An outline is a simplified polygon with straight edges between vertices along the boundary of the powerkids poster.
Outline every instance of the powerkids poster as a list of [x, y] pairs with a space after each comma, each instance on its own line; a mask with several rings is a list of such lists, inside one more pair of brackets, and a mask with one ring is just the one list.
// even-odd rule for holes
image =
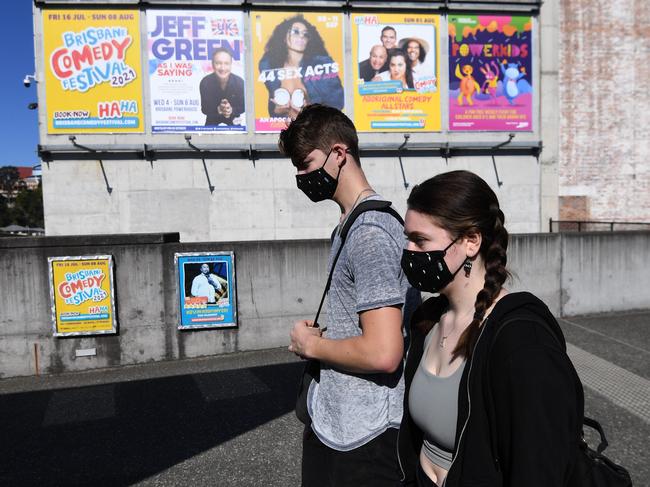
[[212, 11], [148, 10], [147, 15], [147, 49], [151, 99], [150, 112], [153, 132], [246, 132], [244, 34], [243, 13], [235, 11]]
[[195, 253], [176, 253], [174, 257], [179, 293], [179, 313], [180, 321], [178, 329], [183, 330], [203, 328], [237, 327], [236, 288], [235, 283], [234, 252], [197, 252]]
[[441, 16], [416, 13], [408, 14], [373, 14], [352, 14], [352, 46], [354, 77], [354, 114], [356, 128], [362, 132], [429, 132], [441, 130], [438, 35]]
[[111, 255], [97, 255], [93, 256], [81, 256], [49, 257], [48, 260], [53, 329], [54, 336], [109, 334], [116, 333], [117, 328], [113, 281], [113, 260]]
[[139, 24], [139, 12], [135, 10], [43, 10], [43, 31], [45, 67], [45, 85], [48, 133], [142, 133], [144, 129], [142, 111], [142, 87]]
[[533, 131], [532, 118], [533, 93], [532, 80], [532, 18], [527, 16], [482, 15], [448, 15], [449, 41], [449, 130]]
[[344, 109], [343, 68], [343, 43], [342, 14], [328, 12], [310, 13], [253, 11], [251, 15], [252, 21], [252, 40], [254, 69], [255, 131], [260, 132], [278, 132], [286, 127], [287, 122], [294, 118], [303, 106], [312, 103], [320, 103], [340, 109]]

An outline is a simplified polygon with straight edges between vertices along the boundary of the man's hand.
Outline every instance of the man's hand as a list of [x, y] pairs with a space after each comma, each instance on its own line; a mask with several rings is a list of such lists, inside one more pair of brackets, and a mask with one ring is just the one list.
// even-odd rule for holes
[[219, 104], [217, 108], [218, 113], [228, 119], [232, 116], [233, 110], [233, 109], [230, 103], [227, 99], [222, 99]]
[[302, 320], [295, 323], [291, 332], [290, 335], [291, 342], [288, 348], [290, 351], [303, 358], [314, 358], [312, 354], [313, 346], [314, 342], [321, 337], [321, 329], [314, 327], [314, 320]]

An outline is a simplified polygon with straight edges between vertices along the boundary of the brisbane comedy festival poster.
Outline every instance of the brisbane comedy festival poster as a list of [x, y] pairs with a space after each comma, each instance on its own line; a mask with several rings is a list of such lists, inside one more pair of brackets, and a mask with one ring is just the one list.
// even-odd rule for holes
[[532, 105], [533, 99], [532, 76], [532, 20], [531, 16], [475, 15], [449, 15], [448, 21], [449, 39], [449, 130], [492, 131], [532, 131]]
[[144, 133], [142, 110], [142, 89], [139, 21], [139, 10], [57, 10], [43, 9], [46, 108], [48, 133]]

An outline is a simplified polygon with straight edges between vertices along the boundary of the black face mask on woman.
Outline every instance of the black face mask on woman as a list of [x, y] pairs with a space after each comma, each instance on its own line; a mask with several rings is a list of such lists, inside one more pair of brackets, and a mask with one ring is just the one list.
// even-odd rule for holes
[[401, 266], [410, 284], [418, 290], [428, 292], [434, 293], [438, 292], [450, 283], [463, 266], [462, 264], [454, 273], [451, 273], [444, 259], [447, 250], [458, 240], [454, 239], [447, 247], [442, 250], [426, 251], [411, 251], [404, 249], [401, 261]]
[[331, 148], [323, 164], [319, 169], [303, 174], [296, 174], [297, 187], [302, 191], [314, 202], [319, 202], [333, 197], [338, 185], [338, 180], [341, 168], [340, 167], [335, 180], [328, 174], [324, 168], [332, 152]]

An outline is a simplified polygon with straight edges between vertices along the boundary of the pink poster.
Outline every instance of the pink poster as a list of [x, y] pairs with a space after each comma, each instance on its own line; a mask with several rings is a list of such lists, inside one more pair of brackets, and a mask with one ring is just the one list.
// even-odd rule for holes
[[449, 15], [449, 131], [533, 131], [532, 116], [533, 95], [532, 78], [532, 18], [528, 16], [482, 15]]

